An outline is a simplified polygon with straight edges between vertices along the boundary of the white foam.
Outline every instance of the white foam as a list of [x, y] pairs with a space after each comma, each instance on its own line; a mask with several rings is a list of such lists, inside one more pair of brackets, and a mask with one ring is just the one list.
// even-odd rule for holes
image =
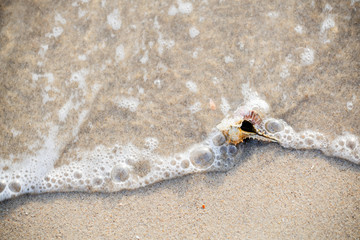
[[283, 65], [281, 66], [282, 70], [280, 73], [280, 77], [283, 79], [285, 79], [289, 77], [290, 75], [289, 71], [286, 65]]
[[81, 18], [85, 16], [87, 12], [86, 10], [82, 10], [80, 7], [78, 10], [78, 18]]
[[114, 9], [107, 17], [107, 23], [110, 25], [113, 30], [119, 30], [121, 27], [122, 22], [120, 16], [119, 10], [118, 9]]
[[303, 27], [301, 25], [297, 25], [294, 29], [298, 34], [302, 34], [303, 32]]
[[160, 29], [160, 25], [158, 21], [158, 17], [156, 16], [155, 15], [154, 22], [154, 27], [157, 31], [158, 30]]
[[174, 16], [178, 13], [178, 9], [175, 7], [177, 6], [171, 5], [168, 11], [168, 15], [173, 16]]
[[310, 65], [314, 63], [314, 50], [309, 48], [305, 48], [303, 52], [303, 54], [302, 52], [300, 56], [301, 60], [301, 63], [306, 66]]
[[238, 45], [240, 50], [243, 51], [245, 48], [245, 44], [244, 43], [240, 41], [240, 42], [237, 43], [237, 45]]
[[195, 27], [191, 27], [189, 30], [189, 34], [191, 38], [194, 38], [200, 34], [199, 30]]
[[274, 18], [274, 19], [279, 17], [279, 12], [273, 11], [269, 12], [267, 14], [268, 17], [273, 18]]
[[78, 83], [78, 87], [83, 91], [84, 95], [85, 95], [87, 88], [86, 80], [86, 76], [89, 74], [89, 70], [85, 68], [82, 69], [72, 74], [70, 78], [70, 82], [74, 82]]
[[80, 61], [85, 61], [87, 58], [87, 56], [83, 54], [81, 55], [79, 55], [78, 58]]
[[212, 80], [213, 84], [216, 85], [220, 83], [221, 81], [222, 83], [222, 79], [216, 78], [218, 77], [213, 77]]
[[21, 134], [22, 132], [23, 131], [19, 131], [13, 128], [10, 130], [13, 136], [14, 137], [15, 137]]
[[283, 126], [280, 131], [269, 133], [268, 131], [268, 135], [273, 137], [277, 139], [282, 146], [286, 148], [303, 149], [314, 149], [322, 151], [325, 154], [329, 156], [338, 157], [352, 162], [356, 164], [360, 164], [360, 149], [359, 138], [356, 136], [347, 132], [342, 135], [337, 137], [333, 140], [329, 140], [329, 137], [319, 132], [311, 130], [305, 130], [300, 132], [296, 132], [292, 127], [282, 120], [278, 119], [265, 119], [265, 129], [268, 121], [276, 121]]
[[192, 92], [196, 93], [198, 91], [196, 83], [195, 83], [192, 81], [187, 81], [186, 83], [186, 87]]
[[250, 68], [251, 66], [252, 68], [255, 63], [255, 59], [252, 59], [250, 60], [249, 61]]
[[58, 22], [64, 25], [65, 23], [66, 25], [66, 19], [62, 17], [58, 12], [55, 16], [55, 22]]
[[323, 33], [329, 29], [333, 28], [334, 26], [335, 28], [335, 22], [332, 17], [333, 16], [329, 16], [322, 22], [321, 29], [321, 33]]
[[[163, 180], [197, 172], [224, 171], [233, 167], [236, 162], [240, 160], [242, 148], [227, 144], [225, 137], [219, 132], [214, 130], [204, 141], [193, 145], [181, 152], [166, 157], [156, 154], [159, 144], [159, 140], [151, 136], [145, 137], [141, 147], [137, 147], [131, 143], [121, 144], [117, 143], [109, 147], [99, 145], [95, 149], [87, 151], [82, 150], [77, 152], [77, 161], [72, 161], [59, 167], [54, 166], [67, 142], [58, 141], [59, 127], [46, 122], [49, 128], [48, 134], [43, 136], [43, 142], [38, 143], [41, 148], [32, 156], [22, 156], [23, 161], [11, 164], [8, 170], [4, 171], [5, 161], [0, 161], [0, 201], [27, 193], [35, 193], [61, 191], [94, 191], [111, 192], [126, 189], [134, 189]], [[330, 156], [334, 156], [346, 159], [356, 164], [360, 164], [360, 147], [359, 138], [347, 132], [331, 141], [325, 135], [315, 131], [307, 130], [297, 132], [283, 120], [265, 117], [262, 122], [266, 134], [277, 139], [282, 146], [299, 149], [318, 149]], [[246, 101], [238, 109], [254, 110], [260, 108], [269, 108], [265, 100], [259, 98], [258, 94], [250, 89], [249, 84], [244, 84], [242, 92]], [[121, 96], [113, 101], [121, 107], [135, 112], [141, 101], [135, 98]], [[76, 137], [81, 126], [87, 117], [88, 109], [78, 109], [78, 121], [71, 131], [73, 136]], [[63, 116], [58, 116], [64, 121], [70, 109], [74, 108], [72, 96], [64, 106]], [[225, 118], [218, 126], [226, 129], [233, 121], [239, 119]], [[201, 102], [196, 102], [191, 112], [196, 113], [201, 107]], [[222, 98], [223, 106], [229, 106], [225, 98]], [[100, 90], [100, 86], [93, 86], [95, 92]], [[17, 130], [12, 129], [13, 135], [20, 134]], [[20, 156], [11, 155], [10, 160]], [[92, 126], [90, 121], [87, 126]]]
[[356, 136], [352, 134], [346, 132], [344, 135], [338, 137], [332, 141], [329, 148], [325, 153], [331, 156], [335, 156], [341, 158], [346, 159], [353, 162], [357, 164], [360, 164], [360, 151], [359, 138]]
[[226, 99], [225, 97], [221, 97], [221, 101], [220, 108], [221, 112], [225, 115], [227, 115], [230, 109], [231, 109], [230, 105]]
[[120, 45], [116, 48], [115, 57], [115, 62], [118, 63], [121, 61], [123, 61], [125, 57], [125, 52], [124, 47], [122, 44]]
[[168, 15], [170, 16], [174, 16], [178, 13], [184, 14], [188, 15], [189, 14], [193, 11], [193, 7], [191, 2], [184, 2], [180, 0], [177, 1], [178, 7], [174, 6], [176, 5], [171, 5], [169, 9], [168, 10]]
[[192, 3], [188, 2], [183, 2], [180, 0], [177, 1], [178, 5], [178, 11], [183, 14], [190, 14], [193, 10], [193, 8]]
[[40, 77], [41, 78], [47, 78], [47, 80], [49, 84], [53, 83], [54, 79], [54, 77], [52, 73], [37, 74], [33, 73], [32, 76], [32, 80], [34, 81], [38, 81]]
[[70, 110], [73, 108], [73, 104], [72, 102], [73, 98], [70, 98], [60, 109], [58, 113], [58, 117], [60, 122], [64, 122], [66, 119]]
[[52, 37], [56, 38], [60, 36], [63, 32], [64, 31], [62, 27], [58, 26], [53, 28], [51, 33], [47, 33], [45, 36], [49, 38], [53, 38]]
[[148, 54], [148, 50], [146, 50], [143, 56], [140, 60], [140, 61], [142, 64], [146, 64], [149, 58]]
[[172, 48], [175, 44], [175, 41], [170, 39], [168, 40], [163, 39], [163, 37], [161, 33], [159, 33], [159, 36], [157, 42], [159, 46], [158, 47], [158, 51], [159, 55], [163, 55], [162, 54], [164, 50], [164, 47], [168, 49]]
[[326, 3], [324, 9], [325, 12], [331, 12], [333, 8], [332, 7], [330, 4]]
[[245, 101], [244, 107], [246, 108], [246, 112], [247, 111], [251, 109], [257, 109], [257, 110], [262, 112], [263, 113], [268, 113], [270, 109], [270, 108], [267, 102], [260, 97], [257, 92], [252, 90], [250, 87], [250, 83], [249, 82], [245, 84], [242, 84], [241, 88], [243, 89], [241, 91], [244, 98], [244, 103]]
[[158, 79], [154, 80], [154, 85], [159, 89], [161, 89], [162, 85], [162, 80], [161, 79]]
[[48, 45], [42, 45], [41, 44], [40, 49], [38, 53], [38, 55], [41, 55], [39, 56], [44, 57], [46, 52], [48, 49]]
[[198, 112], [201, 111], [202, 107], [201, 108], [201, 103], [199, 101], [195, 102], [192, 106], [189, 107], [190, 112], [193, 114]]
[[120, 107], [123, 108], [128, 109], [132, 112], [134, 112], [136, 111], [139, 104], [139, 99], [132, 97], [126, 97], [122, 96], [117, 98], [113, 101]]
[[231, 56], [226, 56], [225, 55], [224, 60], [226, 64], [230, 63], [233, 63], [234, 61], [233, 57]]

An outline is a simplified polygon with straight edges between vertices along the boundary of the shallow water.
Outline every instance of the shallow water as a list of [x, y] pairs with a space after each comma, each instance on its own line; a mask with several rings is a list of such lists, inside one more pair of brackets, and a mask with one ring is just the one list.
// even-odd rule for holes
[[[227, 166], [217, 166], [191, 161], [191, 149], [204, 147], [198, 145], [207, 140], [218, 123], [240, 105], [252, 104], [256, 99], [263, 99], [269, 106], [267, 116], [284, 120], [298, 132], [309, 129], [323, 133], [331, 141], [339, 136], [349, 135], [352, 142], [350, 150], [359, 154], [360, 116], [359, 98], [360, 86], [358, 33], [359, 14], [355, 11], [358, 3], [349, 1], [332, 4], [316, 2], [302, 3], [289, 1], [285, 4], [265, 5], [261, 1], [235, 2], [183, 2], [151, 3], [147, 1], [133, 3], [104, 1], [41, 2], [30, 5], [12, 1], [1, 5], [1, 94], [0, 101], [1, 111], [0, 200], [28, 193], [63, 191], [116, 191], [126, 188], [137, 188], [158, 181], [201, 171], [228, 169], [242, 159], [240, 155]], [[326, 154], [341, 157], [344, 151], [340, 149]], [[297, 147], [290, 144], [282, 144], [286, 147]]]

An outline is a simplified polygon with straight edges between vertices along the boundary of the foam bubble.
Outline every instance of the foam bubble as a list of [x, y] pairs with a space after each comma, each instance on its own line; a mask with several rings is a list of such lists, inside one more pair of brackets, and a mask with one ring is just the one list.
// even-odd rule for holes
[[282, 68], [281, 74], [280, 72], [280, 77], [283, 79], [285, 79], [290, 76], [289, 70], [288, 69], [286, 65], [282, 65], [281, 69]]
[[220, 134], [216, 134], [212, 139], [213, 144], [216, 146], [220, 146], [224, 144], [226, 140], [225, 136], [223, 134], [219, 133]]
[[228, 111], [229, 113], [230, 108], [231, 108], [229, 103], [228, 102], [225, 97], [221, 97], [221, 101], [220, 108], [221, 110], [224, 115], [227, 115]]
[[173, 5], [171, 5], [168, 11], [168, 15], [173, 16], [174, 16], [178, 13], [178, 9]]
[[224, 60], [226, 64], [234, 62], [234, 60], [232, 56], [226, 56], [225, 55]]
[[120, 45], [116, 48], [115, 59], [116, 63], [118, 63], [123, 60], [124, 60], [125, 56], [124, 46], [122, 44]]
[[157, 139], [152, 137], [149, 137], [145, 138], [145, 143], [144, 145], [151, 151], [155, 150], [158, 146], [159, 143]]
[[302, 34], [303, 32], [303, 27], [301, 25], [297, 25], [294, 29], [298, 34]]
[[192, 106], [189, 107], [190, 112], [193, 114], [197, 112], [201, 111], [202, 107], [201, 109], [201, 103], [199, 101], [195, 102]]
[[82, 69], [76, 72], [72, 73], [71, 77], [70, 78], [70, 82], [74, 82], [78, 83], [78, 86], [84, 93], [85, 96], [87, 86], [86, 81], [86, 77], [89, 73], [89, 70], [85, 68]]
[[157, 42], [159, 44], [158, 48], [158, 52], [161, 56], [164, 50], [164, 47], [168, 49], [172, 48], [175, 45], [175, 41], [170, 39], [171, 40], [167, 40], [163, 39], [163, 37], [161, 33], [159, 33], [159, 36]]
[[64, 19], [58, 12], [55, 16], [55, 22], [60, 22], [62, 24], [66, 24], [66, 19]]
[[60, 36], [63, 32], [64, 31], [62, 27], [58, 26], [56, 28], [55, 26], [52, 30], [52, 33], [47, 33], [45, 36], [49, 38], [53, 38], [52, 37], [56, 38]]
[[43, 45], [39, 46], [41, 47], [38, 53], [38, 55], [41, 55], [39, 56], [44, 57], [46, 52], [48, 49], [48, 45]]
[[119, 30], [121, 27], [122, 22], [120, 16], [119, 11], [118, 9], [114, 9], [113, 12], [110, 13], [107, 17], [107, 22], [111, 27], [114, 30]]
[[80, 7], [78, 10], [78, 18], [81, 18], [85, 16], [87, 12], [86, 10], [82, 10]]
[[148, 50], [146, 50], [143, 56], [140, 60], [141, 63], [143, 64], [147, 63], [147, 62], [149, 58], [148, 54]]
[[279, 17], [279, 13], [275, 11], [271, 11], [273, 12], [268, 12], [267, 15], [268, 17], [273, 18], [274, 18], [274, 19]]
[[277, 132], [280, 132], [284, 130], [284, 124], [280, 121], [276, 119], [270, 119], [266, 121], [265, 125], [265, 129], [269, 132], [273, 134]]
[[182, 160], [180, 166], [184, 169], [185, 169], [189, 168], [190, 164], [191, 163], [187, 160]]
[[236, 154], [238, 150], [238, 148], [234, 145], [229, 145], [227, 149], [227, 153], [231, 156], [237, 155]]
[[178, 3], [178, 11], [183, 14], [190, 14], [193, 10], [193, 8], [192, 3], [188, 2], [183, 2], [179, 0]]
[[81, 61], [85, 61], [87, 59], [86, 55], [82, 55], [84, 54], [80, 55], [79, 54], [78, 59]]
[[144, 177], [148, 175], [151, 171], [152, 166], [151, 162], [147, 159], [140, 159], [133, 162], [130, 162], [130, 165], [132, 165], [132, 169], [133, 173], [139, 177], [143, 178]]
[[358, 137], [349, 133], [345, 133], [344, 135], [338, 137], [331, 142], [327, 154], [330, 154], [334, 156], [342, 158], [347, 159], [357, 164], [360, 164], [360, 152], [359, 141]]
[[197, 147], [199, 148], [195, 148], [190, 154], [190, 160], [192, 164], [196, 167], [201, 169], [205, 169], [211, 166], [214, 161], [214, 156], [210, 148], [204, 147]]
[[137, 98], [131, 97], [126, 97], [122, 96], [115, 99], [114, 101], [119, 107], [123, 108], [128, 109], [132, 112], [135, 112], [139, 104], [139, 100]]
[[309, 65], [313, 64], [314, 60], [314, 50], [313, 50], [309, 48], [305, 48], [303, 52], [303, 54], [302, 52], [300, 56], [301, 60], [301, 63], [306, 66]]
[[21, 191], [21, 187], [20, 183], [19, 183], [15, 181], [11, 181], [13, 182], [10, 182], [8, 186], [9, 190], [15, 193], [19, 193]]
[[242, 84], [242, 96], [243, 94], [245, 104], [242, 106], [240, 107], [245, 110], [243, 111], [248, 111], [251, 109], [255, 109], [263, 113], [268, 113], [270, 109], [270, 108], [267, 102], [260, 97], [257, 92], [252, 90], [250, 87], [250, 83], [249, 82], [245, 84]]
[[[131, 144], [116, 144], [110, 147], [99, 145], [93, 150], [77, 152], [77, 160], [58, 167], [54, 167], [64, 147], [56, 141], [60, 130], [57, 125], [50, 128], [48, 136], [44, 137], [43, 147], [31, 158], [26, 161], [30, 165], [17, 169], [17, 165], [11, 166], [5, 174], [5, 165], [0, 166], [0, 201], [20, 194], [59, 191], [94, 191], [111, 192], [126, 189], [135, 189], [158, 181], [196, 172], [219, 171], [225, 171], [233, 167], [240, 159], [244, 146], [240, 144], [236, 146], [228, 143], [221, 131], [215, 130], [202, 142], [173, 155], [167, 156], [160, 156], [155, 152], [160, 140], [153, 137], [145, 137], [141, 148]], [[308, 130], [297, 132], [283, 120], [272, 118], [266, 118], [256, 127], [263, 128], [264, 134], [276, 139], [284, 147], [300, 149], [319, 149], [328, 155], [340, 157], [358, 164], [360, 163], [360, 146], [358, 137], [347, 133], [332, 140], [319, 132]], [[264, 104], [257, 94], [246, 87], [246, 97], [255, 96], [252, 100], [237, 109], [237, 114], [245, 109], [249, 110], [250, 106], [260, 106]], [[130, 110], [139, 104], [139, 100], [131, 101], [126, 97], [120, 97], [113, 102], [119, 101], [122, 106]], [[227, 118], [220, 124], [225, 129], [235, 118]]]
[[195, 83], [192, 81], [187, 81], [186, 83], [186, 87], [192, 92], [196, 93], [198, 91], [196, 83]]
[[130, 175], [129, 172], [129, 168], [122, 166], [116, 166], [112, 169], [111, 173], [111, 177], [112, 181], [117, 182], [123, 182], [129, 179]]
[[159, 90], [162, 86], [162, 81], [160, 79], [156, 79], [155, 81], [154, 79], [154, 84]]
[[191, 38], [194, 38], [200, 34], [199, 30], [195, 27], [191, 27], [189, 30], [189, 34]]
[[321, 33], [323, 33], [329, 29], [333, 28], [334, 26], [335, 28], [335, 22], [331, 16], [328, 16], [323, 22], [321, 26]]
[[2, 193], [5, 189], [6, 185], [5, 182], [1, 181], [0, 182], [0, 193]]

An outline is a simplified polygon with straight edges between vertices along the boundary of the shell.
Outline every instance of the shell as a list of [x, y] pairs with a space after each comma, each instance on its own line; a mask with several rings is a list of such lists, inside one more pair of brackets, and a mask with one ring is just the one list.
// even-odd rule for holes
[[222, 132], [226, 139], [228, 143], [236, 145], [243, 142], [246, 139], [251, 138], [263, 141], [273, 142], [277, 142], [277, 140], [270, 136], [266, 134], [266, 131], [263, 125], [263, 120], [259, 113], [254, 110], [247, 111], [237, 111], [233, 116], [225, 118], [221, 123], [216, 126]]

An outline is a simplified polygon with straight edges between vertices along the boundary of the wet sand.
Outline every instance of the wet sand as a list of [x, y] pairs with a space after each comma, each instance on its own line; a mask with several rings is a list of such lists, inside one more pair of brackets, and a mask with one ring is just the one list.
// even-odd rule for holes
[[37, 239], [41, 238], [52, 239], [58, 238], [71, 239], [223, 239], [353, 239], [360, 237], [359, 223], [360, 219], [359, 206], [360, 184], [359, 177], [360, 167], [340, 160], [325, 157], [317, 152], [285, 150], [273, 144], [248, 143], [247, 155], [241, 163], [227, 173], [219, 173], [197, 174], [163, 182], [133, 191], [110, 194], [59, 193], [34, 196], [23, 196], [0, 204], [1, 216], [1, 235], [3, 239]]
[[[154, 136], [160, 140], [158, 154], [169, 155], [201, 141], [224, 116], [220, 108], [222, 97], [226, 98], [233, 111], [243, 100], [240, 86], [247, 83], [271, 105], [271, 116], [284, 119], [297, 130], [311, 129], [336, 137], [345, 131], [360, 136], [360, 91], [359, 2], [343, 1], [304, 3], [293, 1], [264, 4], [262, 1], [193, 3], [193, 11], [189, 14], [177, 13], [174, 17], [168, 13], [172, 4], [179, 7], [177, 3], [136, 4], [136, 11], [131, 11], [132, 4], [108, 2], [102, 8], [102, 2], [79, 3], [79, 8], [63, 2], [35, 2], [30, 6], [22, 2], [10, 1], [1, 4], [1, 42], [0, 55], [1, 79], [1, 113], [1, 142], [7, 143], [1, 147], [1, 158], [6, 159], [11, 155], [30, 151], [28, 143], [42, 139], [40, 133], [48, 131], [42, 119], [47, 111], [51, 114], [47, 121], [58, 121], [58, 111], [69, 98], [70, 93], [78, 84], [64, 84], [77, 69], [89, 67], [92, 71], [87, 80], [88, 90], [99, 82], [103, 84], [97, 96], [84, 96], [85, 102], [79, 110], [90, 109], [89, 117], [78, 129], [78, 142], [74, 143], [69, 136], [80, 118], [76, 111], [70, 112], [68, 121], [60, 125], [59, 141], [68, 143], [57, 163], [58, 167], [75, 160], [73, 153], [92, 148], [100, 143], [110, 147], [115, 142], [141, 144], [144, 136]], [[190, 175], [150, 185], [136, 190], [113, 193], [54, 193], [38, 195], [26, 195], [0, 202], [0, 239], [285, 239], [360, 239], [360, 167], [342, 159], [327, 157], [318, 151], [285, 149], [274, 143], [261, 143], [249, 140], [245, 146], [241, 161], [231, 170], [225, 173], [207, 173]], [[43, 106], [43, 96], [33, 93], [46, 87], [46, 79], [40, 77], [34, 90], [22, 85], [24, 81], [32, 84], [31, 73], [42, 74], [52, 72], [55, 78], [54, 85], [63, 94], [49, 93], [50, 97], [57, 97], [56, 101], [49, 101]], [[136, 112], [117, 108], [111, 101], [118, 93], [128, 96], [137, 95], [141, 103]], [[106, 23], [106, 16], [116, 8], [120, 9], [122, 23], [120, 31]], [[56, 24], [65, 30], [58, 38], [45, 36]], [[175, 45], [169, 48], [157, 42], [160, 31], [165, 41], [174, 39]], [[185, 86], [188, 79], [198, 84], [198, 93], [193, 93]], [[191, 115], [188, 110], [195, 102], [200, 102], [203, 110]], [[118, 44], [124, 44], [125, 58], [116, 62], [122, 56], [114, 55]], [[67, 19], [67, 23], [54, 22], [55, 10]], [[209, 98], [215, 101], [217, 108], [214, 112], [208, 108]], [[201, 34], [194, 37], [188, 32], [195, 25]], [[42, 56], [39, 50], [45, 42], [50, 48]], [[23, 130], [16, 139], [10, 129]], [[140, 61], [147, 51], [149, 58], [145, 65]], [[336, 23], [327, 25], [323, 27], [326, 19], [331, 19]], [[87, 61], [78, 60], [81, 54], [86, 54]], [[141, 42], [144, 37], [146, 48], [142, 49]], [[89, 12], [81, 17], [81, 9]], [[141, 88], [146, 93], [136, 95]], [[156, 18], [161, 30], [154, 23]], [[157, 79], [163, 84], [158, 87]], [[99, 70], [104, 63], [104, 70]]]

